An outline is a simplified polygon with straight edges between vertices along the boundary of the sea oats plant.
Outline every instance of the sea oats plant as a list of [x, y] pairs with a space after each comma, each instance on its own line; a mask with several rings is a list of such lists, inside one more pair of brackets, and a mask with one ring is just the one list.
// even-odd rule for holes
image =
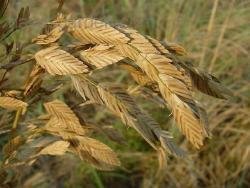
[[[205, 138], [210, 136], [206, 111], [199, 102], [194, 99], [193, 92], [198, 91], [217, 98], [224, 99], [231, 95], [231, 91], [226, 88], [212, 75], [202, 71], [181, 57], [188, 54], [183, 47], [175, 43], [161, 42], [149, 36], [144, 35], [126, 25], [111, 25], [98, 20], [87, 18], [72, 19], [59, 13], [56, 18], [45, 25], [42, 33], [33, 39], [31, 43], [23, 44], [5, 44], [6, 52], [3, 56], [7, 62], [0, 67], [6, 71], [0, 83], [4, 85], [9, 80], [5, 80], [5, 75], [11, 71], [16, 66], [27, 63], [34, 63], [33, 68], [24, 84], [17, 90], [1, 88], [0, 106], [5, 109], [17, 111], [13, 117], [8, 117], [5, 121], [13, 121], [10, 131], [10, 138], [3, 148], [4, 158], [1, 175], [2, 181], [4, 183], [6, 170], [23, 165], [33, 165], [42, 155], [63, 155], [71, 152], [100, 170], [111, 170], [120, 165], [120, 161], [115, 153], [110, 147], [91, 137], [92, 131], [84, 119], [74, 112], [74, 106], [70, 106], [61, 100], [51, 100], [50, 95], [59, 90], [64, 83], [63, 79], [59, 83], [47, 88], [43, 86], [48, 75], [55, 76], [68, 77], [75, 90], [82, 98], [82, 105], [100, 105], [105, 107], [115, 116], [120, 118], [123, 124], [136, 130], [145, 140], [148, 144], [158, 152], [161, 157], [161, 165], [166, 160], [166, 154], [173, 155], [177, 157], [185, 157], [186, 152], [176, 145], [171, 132], [162, 129], [160, 125], [144, 110], [138, 105], [133, 96], [134, 94], [148, 96], [148, 100], [158, 101], [157, 103], [170, 109], [177, 126], [195, 148], [200, 149], [203, 145]], [[97, 81], [93, 75], [95, 71], [103, 69], [116, 64], [116, 68], [127, 70], [138, 85], [132, 89], [128, 86]], [[1, 23], [1, 41], [5, 40], [12, 32], [29, 24], [29, 8], [21, 10], [14, 26], [5, 23]], [[48, 100], [43, 104], [47, 113], [38, 115], [32, 119], [28, 118], [28, 114], [34, 104], [42, 99]], [[27, 55], [23, 54], [23, 49], [30, 45], [36, 45], [36, 52]], [[59, 41], [66, 36], [70, 39], [68, 44], [63, 44]], [[5, 10], [4, 3], [1, 9]]]

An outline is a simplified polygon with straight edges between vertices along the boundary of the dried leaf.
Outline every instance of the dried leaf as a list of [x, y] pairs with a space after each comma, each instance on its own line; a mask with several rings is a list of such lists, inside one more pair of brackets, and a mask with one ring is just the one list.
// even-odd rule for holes
[[52, 75], [69, 75], [83, 73], [89, 72], [87, 66], [82, 63], [84, 62], [82, 62], [70, 54], [65, 51], [61, 50], [58, 46], [53, 46], [41, 50], [39, 51], [35, 54], [35, 58], [38, 64], [42, 67], [49, 73]]

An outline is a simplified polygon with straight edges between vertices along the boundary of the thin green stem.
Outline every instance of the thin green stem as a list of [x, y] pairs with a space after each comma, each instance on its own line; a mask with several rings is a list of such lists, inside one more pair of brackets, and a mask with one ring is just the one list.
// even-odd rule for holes
[[94, 168], [91, 169], [93, 176], [94, 180], [96, 184], [97, 188], [105, 188], [100, 177]]

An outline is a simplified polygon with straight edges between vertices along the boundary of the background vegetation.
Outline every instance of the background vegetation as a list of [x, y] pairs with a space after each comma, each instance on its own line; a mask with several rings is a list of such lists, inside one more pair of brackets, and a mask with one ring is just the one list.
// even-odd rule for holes
[[[167, 109], [159, 109], [149, 101], [141, 103], [143, 108], [149, 111], [158, 122], [166, 129], [170, 129], [176, 135], [178, 144], [185, 148], [189, 148], [190, 154], [186, 159], [169, 158], [167, 168], [163, 174], [157, 173], [158, 163], [156, 152], [149, 147], [147, 143], [133, 130], [125, 128], [120, 121], [109, 117], [109, 113], [100, 108], [86, 108], [80, 112], [85, 116], [89, 116], [88, 111], [93, 111], [91, 118], [98, 126], [106, 126], [113, 125], [121, 134], [111, 142], [107, 135], [99, 136], [98, 139], [103, 141], [117, 152], [122, 162], [122, 167], [114, 171], [108, 172], [97, 171], [74, 156], [52, 157], [43, 158], [39, 163], [26, 169], [16, 169], [20, 176], [15, 185], [21, 187], [249, 187], [250, 171], [249, 161], [250, 157], [250, 147], [249, 143], [250, 137], [250, 66], [249, 62], [250, 38], [250, 0], [215, 0], [211, 1], [193, 0], [159, 0], [155, 1], [143, 0], [78, 0], [74, 1], [65, 1], [62, 12], [69, 13], [74, 17], [92, 17], [111, 23], [121, 23], [126, 24], [144, 33], [163, 41], [177, 42], [185, 47], [190, 57], [196, 65], [209, 72], [213, 72], [226, 86], [232, 90], [235, 96], [227, 101], [216, 99], [203, 95], [199, 96], [208, 112], [210, 128], [213, 134], [212, 139], [207, 140], [204, 147], [199, 151], [192, 148], [174, 127]], [[17, 11], [26, 6], [30, 7], [31, 18], [34, 22], [21, 30], [14, 33], [8, 37], [7, 41], [29, 41], [39, 33], [44, 23], [48, 22], [58, 6], [57, 1], [32, 0], [20, 0], [18, 1], [11, 1], [4, 18], [12, 21], [16, 17]], [[111, 68], [97, 75], [99, 79], [114, 80], [118, 83], [125, 83], [132, 82], [126, 72]], [[14, 88], [24, 81], [31, 67], [28, 63], [11, 70], [16, 73], [11, 78], [11, 87]], [[74, 99], [69, 85], [65, 85], [62, 90], [57, 92], [52, 96], [69, 102]], [[11, 126], [2, 123], [6, 115], [1, 108], [0, 115], [0, 128]], [[9, 135], [5, 133], [0, 135], [0, 146], [3, 147]], [[39, 114], [44, 110], [41, 103], [31, 116]], [[31, 47], [30, 52], [35, 50]], [[4, 74], [0, 69], [0, 74]]]

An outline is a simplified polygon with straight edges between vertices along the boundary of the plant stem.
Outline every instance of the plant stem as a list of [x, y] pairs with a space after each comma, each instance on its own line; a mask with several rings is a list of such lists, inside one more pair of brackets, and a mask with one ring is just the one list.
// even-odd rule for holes
[[22, 112], [22, 108], [19, 108], [16, 113], [15, 117], [12, 128], [14, 131], [17, 127], [18, 121]]
[[91, 169], [93, 176], [94, 180], [96, 184], [97, 188], [105, 188], [103, 184], [101, 179], [100, 178], [98, 174], [94, 168], [92, 168], [92, 171]]
[[218, 7], [218, 4], [219, 0], [214, 0], [213, 6], [209, 21], [207, 29], [207, 31], [206, 35], [204, 39], [204, 43], [202, 51], [202, 54], [199, 65], [202, 67], [200, 68], [205, 68], [206, 64], [205, 63], [205, 58], [209, 43], [210, 38], [212, 31], [214, 25], [216, 12]]

